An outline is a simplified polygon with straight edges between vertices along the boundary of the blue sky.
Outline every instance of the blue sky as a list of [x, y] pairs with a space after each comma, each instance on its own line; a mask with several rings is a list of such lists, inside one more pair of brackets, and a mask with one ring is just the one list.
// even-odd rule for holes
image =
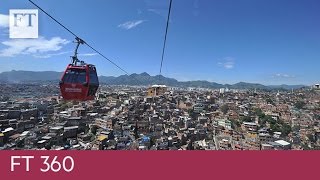
[[[163, 69], [163, 75], [184, 81], [189, 80], [207, 80], [220, 83], [253, 82], [265, 84], [312, 84], [320, 82], [320, 1], [314, 0], [173, 0], [172, 11], [168, 35], [167, 46]], [[137, 73], [146, 72], [152, 75], [158, 75], [166, 20], [166, 16], [169, 0], [48, 0], [44, 1], [34, 0], [39, 5], [89, 43], [130, 73]], [[2, 0], [0, 7], [0, 72], [13, 70], [62, 71], [70, 61], [70, 57], [74, 48], [73, 37], [41, 12], [39, 18], [39, 39], [30, 40], [26, 39], [14, 40], [8, 38], [7, 16], [10, 9], [34, 9], [33, 5], [26, 0]], [[123, 72], [93, 52], [87, 46], [80, 46], [81, 59], [96, 65], [100, 75], [115, 76], [123, 74]]]

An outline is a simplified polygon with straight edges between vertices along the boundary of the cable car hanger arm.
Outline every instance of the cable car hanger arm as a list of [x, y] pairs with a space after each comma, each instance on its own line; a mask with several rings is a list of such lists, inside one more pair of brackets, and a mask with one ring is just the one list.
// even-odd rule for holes
[[78, 64], [76, 63], [80, 61], [79, 60], [77, 56], [78, 54], [78, 49], [80, 45], [80, 44], [84, 44], [86, 42], [84, 41], [80, 38], [76, 37], [76, 42], [77, 44], [75, 49], [74, 56], [72, 56], [72, 64], [76, 66]]

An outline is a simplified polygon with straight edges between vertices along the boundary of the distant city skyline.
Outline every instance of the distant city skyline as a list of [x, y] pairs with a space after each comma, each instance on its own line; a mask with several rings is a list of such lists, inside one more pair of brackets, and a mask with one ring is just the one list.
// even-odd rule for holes
[[[241, 0], [237, 1], [197, 0], [173, 0], [166, 52], [163, 69], [163, 76], [175, 78], [180, 81], [201, 80], [226, 84], [241, 82], [258, 83], [268, 85], [291, 84], [301, 84], [308, 85], [320, 83], [320, 21], [320, 3], [315, 0], [302, 1], [298, 0], [281, 0], [259, 1]], [[167, 10], [169, 1], [145, 0], [128, 1], [124, 0], [96, 1], [63, 1], [59, 2], [51, 0], [45, 1], [33, 0], [38, 4], [89, 43], [130, 73], [139, 73], [146, 72], [152, 75], [157, 75], [159, 70]], [[39, 11], [39, 39], [9, 39], [8, 30], [8, 15], [9, 9], [36, 9], [29, 1], [13, 0], [3, 0], [0, 9], [0, 72], [15, 70], [42, 71], [55, 71], [62, 72], [69, 62], [75, 46], [73, 37], [44, 14]], [[81, 46], [79, 50], [81, 59], [96, 65], [99, 75], [110, 76], [118, 76], [124, 73], [85, 46]]]

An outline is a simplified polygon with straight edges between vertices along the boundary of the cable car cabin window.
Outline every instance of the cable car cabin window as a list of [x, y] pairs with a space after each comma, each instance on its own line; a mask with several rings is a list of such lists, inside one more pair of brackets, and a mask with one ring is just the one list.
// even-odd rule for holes
[[96, 71], [95, 71], [91, 69], [90, 70], [90, 75], [89, 73], [90, 80], [90, 84], [94, 85], [98, 85], [99, 84], [98, 77]]
[[65, 74], [63, 80], [64, 83], [81, 83], [81, 84], [86, 82], [86, 70], [80, 69], [68, 69]]
[[96, 93], [99, 86], [99, 82], [98, 77], [96, 71], [94, 67], [91, 67], [89, 70], [89, 87], [88, 96], [95, 96], [95, 92]]

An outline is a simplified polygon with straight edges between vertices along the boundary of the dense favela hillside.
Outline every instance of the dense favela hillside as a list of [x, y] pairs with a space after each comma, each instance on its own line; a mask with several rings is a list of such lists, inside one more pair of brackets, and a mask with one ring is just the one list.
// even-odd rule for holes
[[[152, 76], [147, 73], [135, 74], [128, 75], [122, 75], [117, 77], [111, 76], [100, 76], [100, 82], [104, 84], [113, 85], [143, 85], [160, 84], [164, 84], [169, 86], [186, 87], [214, 88], [219, 88], [242, 89], [264, 89], [268, 90], [273, 89], [287, 89], [285, 90], [298, 89], [304, 87], [304, 85], [280, 85], [266, 86], [261, 84], [241, 82], [234, 84], [221, 84], [213, 82], [203, 81], [186, 81], [182, 82], [175, 79], [157, 75], [158, 76]], [[0, 73], [0, 82], [7, 83], [23, 83], [34, 82], [55, 81], [59, 81], [59, 80], [63, 72], [45, 71], [38, 72], [34, 71], [14, 71]]]

